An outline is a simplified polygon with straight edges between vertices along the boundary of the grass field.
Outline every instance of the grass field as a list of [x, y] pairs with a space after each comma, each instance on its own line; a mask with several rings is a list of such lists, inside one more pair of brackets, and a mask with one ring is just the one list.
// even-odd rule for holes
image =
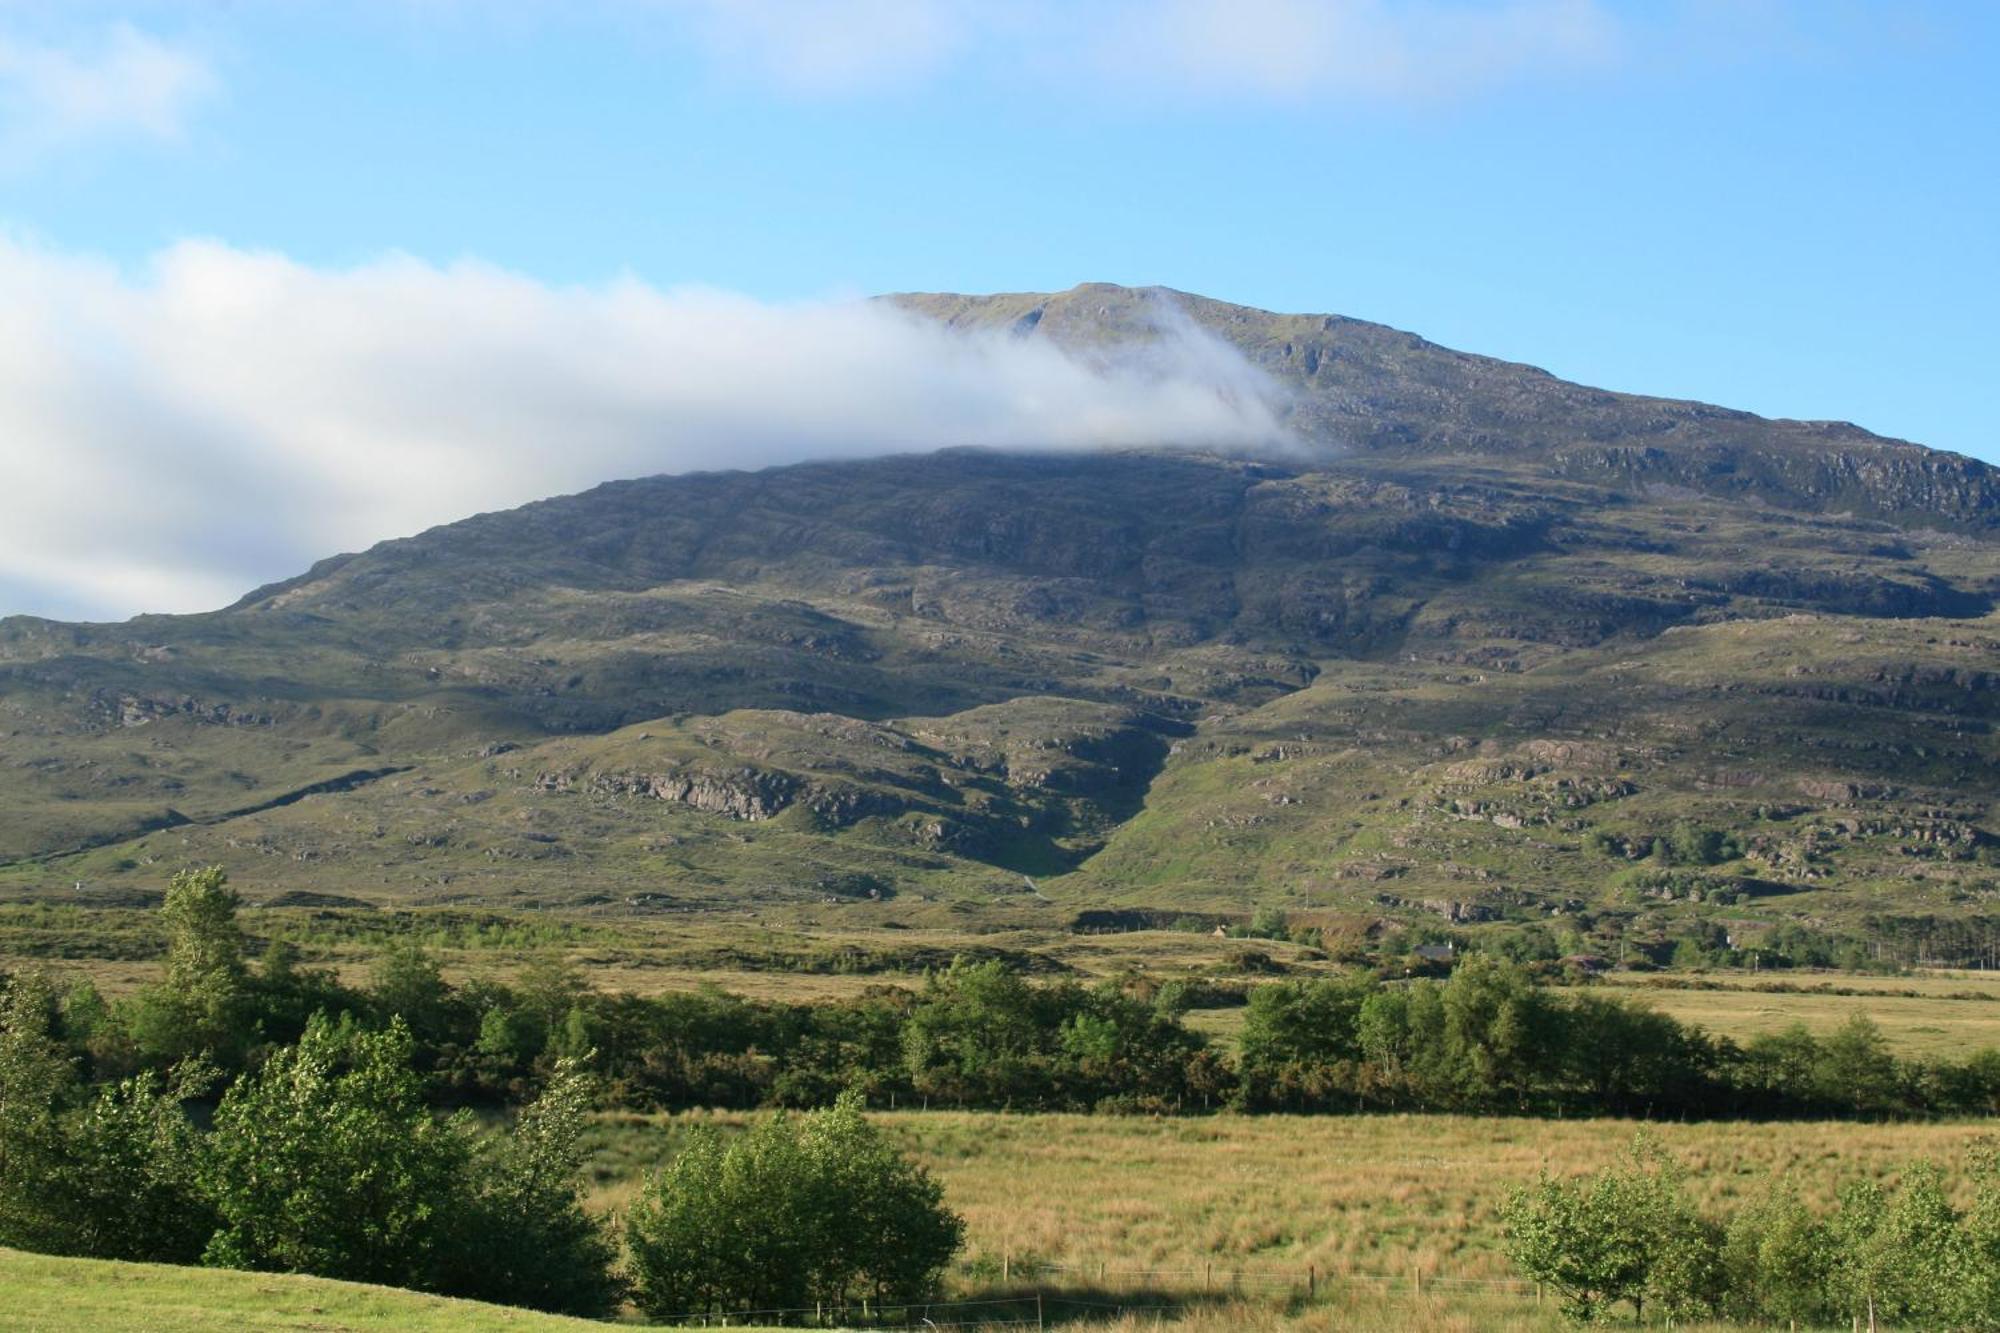
[[1599, 985], [1597, 992], [1636, 998], [1679, 1020], [1740, 1041], [1801, 1023], [1816, 1033], [1826, 1033], [1860, 1013], [1877, 1023], [1891, 1048], [1899, 1055], [1960, 1058], [1974, 1049], [2000, 1046], [2000, 979], [1990, 974], [1943, 974], [1912, 977], [1837, 977], [1793, 980], [1794, 992], [1757, 989], [1770, 982], [1738, 976], [1704, 981], [1702, 989], [1669, 987], [1645, 983]]
[[[1039, 1291], [1052, 1325], [1102, 1333], [1166, 1326], [1188, 1333], [1474, 1330], [1550, 1333], [1563, 1325], [1511, 1271], [1500, 1249], [1498, 1210], [1509, 1188], [1546, 1168], [1567, 1174], [1605, 1164], [1630, 1142], [1638, 1123], [1431, 1116], [1135, 1118], [930, 1112], [885, 1114], [880, 1123], [938, 1175], [968, 1225], [968, 1247], [951, 1280], [954, 1299], [1015, 1302], [935, 1311], [953, 1321], [1030, 1312]], [[587, 1328], [588, 1324], [389, 1290], [300, 1278], [49, 1259], [0, 1250], [0, 1329], [381, 1329], [454, 1330]], [[1890, 1177], [1919, 1155], [1953, 1162], [1981, 1124], [1657, 1124], [1651, 1127], [1689, 1169], [1693, 1194], [1714, 1210], [1759, 1190], [1772, 1172], [1792, 1171], [1806, 1199], [1823, 1204], [1846, 1177]], [[602, 1116], [593, 1132], [594, 1207], [617, 1214], [632, 1200], [642, 1169], [669, 1158], [692, 1125], [742, 1126], [749, 1116], [694, 1113], [674, 1117]]]
[[295, 1276], [57, 1258], [0, 1249], [0, 1330], [145, 1330], [149, 1333], [207, 1333], [211, 1330], [407, 1330], [413, 1333], [482, 1333], [506, 1329], [513, 1333], [553, 1333], [597, 1327], [588, 1322], [380, 1287]]
[[[1439, 1116], [1134, 1118], [930, 1112], [881, 1116], [894, 1136], [937, 1173], [969, 1228], [959, 1285], [978, 1292], [1037, 1272], [1052, 1291], [1081, 1291], [1095, 1298], [1187, 1302], [1191, 1328], [1555, 1327], [1501, 1253], [1498, 1211], [1509, 1189], [1546, 1168], [1563, 1174], [1602, 1166], [1629, 1144], [1639, 1124], [1614, 1120], [1567, 1121]], [[1984, 1127], [1973, 1125], [1661, 1124], [1651, 1126], [1689, 1169], [1696, 1198], [1718, 1211], [1761, 1188], [1773, 1172], [1791, 1171], [1808, 1199], [1825, 1204], [1845, 1177], [1888, 1177], [1918, 1155], [1951, 1161]], [[700, 1113], [676, 1117], [607, 1116], [597, 1127], [594, 1206], [617, 1212], [629, 1202], [642, 1169], [671, 1155], [685, 1129], [695, 1123], [742, 1124], [746, 1117]], [[1303, 1304], [1310, 1271], [1319, 1300]]]

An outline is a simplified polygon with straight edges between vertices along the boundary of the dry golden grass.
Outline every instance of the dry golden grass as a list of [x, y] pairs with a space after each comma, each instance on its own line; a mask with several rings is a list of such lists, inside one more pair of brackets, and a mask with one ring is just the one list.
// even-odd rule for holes
[[[1113, 1290], [1160, 1287], [1183, 1297], [1224, 1296], [1240, 1280], [1245, 1305], [1209, 1310], [1173, 1327], [1188, 1329], [1554, 1328], [1553, 1311], [1535, 1312], [1533, 1291], [1518, 1286], [1501, 1249], [1498, 1214], [1509, 1189], [1547, 1169], [1566, 1174], [1601, 1167], [1623, 1150], [1640, 1128], [1638, 1122], [1600, 1119], [1567, 1121], [1443, 1116], [1134, 1118], [922, 1112], [880, 1115], [880, 1123], [937, 1174], [968, 1225], [967, 1265], [991, 1280], [1004, 1258], [1016, 1277], [1036, 1263], [1060, 1267], [1051, 1283]], [[1825, 1205], [1845, 1178], [1890, 1176], [1919, 1155], [1953, 1162], [1982, 1125], [1756, 1124], [1649, 1125], [1689, 1170], [1694, 1196], [1718, 1213], [1760, 1190], [1773, 1172], [1790, 1171], [1807, 1199]], [[630, 1200], [642, 1167], [668, 1157], [690, 1123], [742, 1124], [748, 1117], [696, 1112], [684, 1117], [608, 1117], [601, 1127], [595, 1207], [617, 1211]], [[1321, 1302], [1299, 1306], [1309, 1265], [1319, 1274]], [[1410, 1291], [1419, 1270], [1427, 1285], [1423, 1304]]]
[[1892, 994], [1842, 995], [1819, 993], [1775, 993], [1734, 986], [1718, 989], [1669, 989], [1646, 985], [1600, 985], [1592, 988], [1598, 993], [1634, 997], [1679, 1020], [1740, 1041], [1802, 1023], [1817, 1034], [1830, 1031], [1860, 1013], [1877, 1023], [1892, 1050], [1902, 1056], [1961, 1057], [1981, 1047], [2000, 1047], [2000, 999], [1949, 998], [1948, 992], [1976, 989], [1968, 982], [1840, 977], [1833, 985], [1861, 990], [1863, 982], [1880, 982], [1868, 990], [1923, 989], [1929, 992], [1919, 997]]

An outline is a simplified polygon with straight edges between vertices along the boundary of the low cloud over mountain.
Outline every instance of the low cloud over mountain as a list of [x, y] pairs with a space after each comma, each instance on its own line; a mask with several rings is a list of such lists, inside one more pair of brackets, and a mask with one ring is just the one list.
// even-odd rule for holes
[[998, 330], [952, 331], [888, 304], [853, 301], [776, 306], [713, 290], [662, 290], [630, 277], [594, 286], [552, 286], [475, 262], [439, 267], [401, 256], [337, 271], [208, 242], [176, 245], [133, 274], [92, 259], [9, 243], [0, 256], [0, 449], [11, 484], [9, 523], [0, 529], [0, 612], [101, 618], [212, 607], [328, 553], [618, 477], [971, 445], [1076, 448], [1168, 443], [1235, 449], [1280, 445], [1283, 395], [1237, 353], [1164, 305], [1143, 354], [1080, 351]]

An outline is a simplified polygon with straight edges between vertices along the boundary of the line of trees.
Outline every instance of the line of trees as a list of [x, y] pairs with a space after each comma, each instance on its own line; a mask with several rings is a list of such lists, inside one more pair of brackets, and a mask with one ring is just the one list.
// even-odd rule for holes
[[1822, 1037], [1799, 1027], [1739, 1044], [1683, 1024], [1636, 1001], [1541, 986], [1526, 966], [1492, 954], [1465, 953], [1445, 978], [1387, 981], [1367, 970], [1327, 979], [1275, 981], [1250, 988], [1239, 1051], [1232, 1060], [1182, 1020], [1199, 995], [1196, 983], [1032, 981], [997, 961], [953, 964], [913, 992], [884, 986], [844, 1003], [761, 1003], [711, 990], [646, 997], [595, 992], [561, 964], [534, 964], [512, 982], [447, 983], [434, 959], [414, 946], [391, 948], [362, 987], [349, 986], [278, 947], [249, 962], [225, 878], [213, 869], [176, 876], [163, 909], [171, 938], [164, 981], [115, 1006], [81, 983], [54, 1004], [51, 1030], [91, 1081], [113, 1082], [206, 1059], [225, 1083], [301, 1038], [316, 1013], [374, 1031], [400, 1021], [432, 1097], [448, 1105], [522, 1103], [567, 1059], [588, 1067], [611, 1104], [634, 1109], [825, 1107], [850, 1090], [872, 1105], [1171, 1113], [1221, 1109], [1334, 1113], [1373, 1109], [1760, 1117], [1884, 1117], [2000, 1113], [2000, 1050], [1932, 1061], [1897, 1058], [1865, 1017]]
[[571, 1062], [558, 1063], [544, 1092], [506, 1133], [481, 1133], [466, 1112], [441, 1119], [411, 1063], [412, 1039], [400, 1019], [377, 1031], [320, 1015], [309, 1020], [297, 1044], [278, 1048], [220, 1093], [209, 1130], [198, 1128], [189, 1107], [206, 1104], [215, 1068], [197, 1056], [164, 1078], [150, 1070], [91, 1089], [53, 1032], [54, 996], [32, 979], [16, 979], [0, 1004], [0, 1245], [64, 1255], [316, 1274], [584, 1314], [604, 1313], [620, 1299], [607, 1235], [581, 1207], [581, 1133], [585, 1122], [587, 1079]]
[[1809, 1207], [1789, 1178], [1778, 1177], [1726, 1218], [1708, 1215], [1689, 1198], [1680, 1165], [1643, 1134], [1621, 1160], [1603, 1171], [1573, 1180], [1544, 1176], [1513, 1193], [1502, 1212], [1508, 1252], [1521, 1272], [1556, 1289], [1566, 1314], [1580, 1321], [1600, 1318], [1622, 1303], [1642, 1320], [1648, 1308], [1675, 1316], [1823, 1327], [1884, 1321], [1925, 1328], [2000, 1329], [2000, 1144], [1985, 1138], [1968, 1147], [1958, 1183], [1933, 1161], [1908, 1165], [1892, 1188], [1867, 1179], [1846, 1183], [1830, 1210]]
[[1386, 984], [1371, 976], [1270, 984], [1251, 991], [1240, 1048], [1236, 1102], [1247, 1109], [1305, 1111], [1381, 1109], [1529, 1113], [1596, 1113], [1717, 1117], [1881, 1117], [2000, 1113], [2000, 1051], [1985, 1049], [1958, 1061], [1899, 1059], [1870, 1020], [1860, 1014], [1824, 1037], [1797, 1026], [1738, 1045], [1623, 998], [1542, 988], [1521, 968], [1493, 956], [1473, 954], [1463, 957], [1446, 980]]
[[308, 1020], [297, 1044], [275, 1047], [223, 1090], [205, 1130], [189, 1112], [204, 1104], [216, 1070], [201, 1056], [181, 1062], [166, 1079], [150, 1070], [91, 1089], [54, 1033], [57, 997], [35, 979], [15, 979], [0, 997], [0, 1245], [60, 1255], [314, 1274], [588, 1316], [611, 1314], [629, 1292], [652, 1314], [926, 1300], [963, 1240], [963, 1223], [943, 1205], [940, 1186], [883, 1140], [853, 1095], [795, 1120], [779, 1114], [733, 1142], [701, 1133], [661, 1172], [648, 1177], [622, 1231], [630, 1261], [622, 1266], [612, 1223], [583, 1209], [581, 1140], [592, 1090], [577, 1061], [559, 1057], [540, 1095], [504, 1130], [483, 1132], [466, 1111], [440, 1116], [413, 1061], [415, 1039], [400, 1016], [378, 1030], [321, 1014]]

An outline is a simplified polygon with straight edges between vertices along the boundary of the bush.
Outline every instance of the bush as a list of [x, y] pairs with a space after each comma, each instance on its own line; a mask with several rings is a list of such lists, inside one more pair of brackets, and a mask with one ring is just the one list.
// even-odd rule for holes
[[795, 1118], [781, 1112], [731, 1142], [710, 1131], [698, 1133], [662, 1173], [649, 1177], [625, 1225], [638, 1301], [653, 1316], [848, 1306], [866, 1298], [879, 1306], [918, 1302], [928, 1297], [963, 1238], [963, 1221], [943, 1206], [941, 1187], [922, 1169], [903, 1158], [862, 1115], [859, 1099], [848, 1094], [831, 1108]]

